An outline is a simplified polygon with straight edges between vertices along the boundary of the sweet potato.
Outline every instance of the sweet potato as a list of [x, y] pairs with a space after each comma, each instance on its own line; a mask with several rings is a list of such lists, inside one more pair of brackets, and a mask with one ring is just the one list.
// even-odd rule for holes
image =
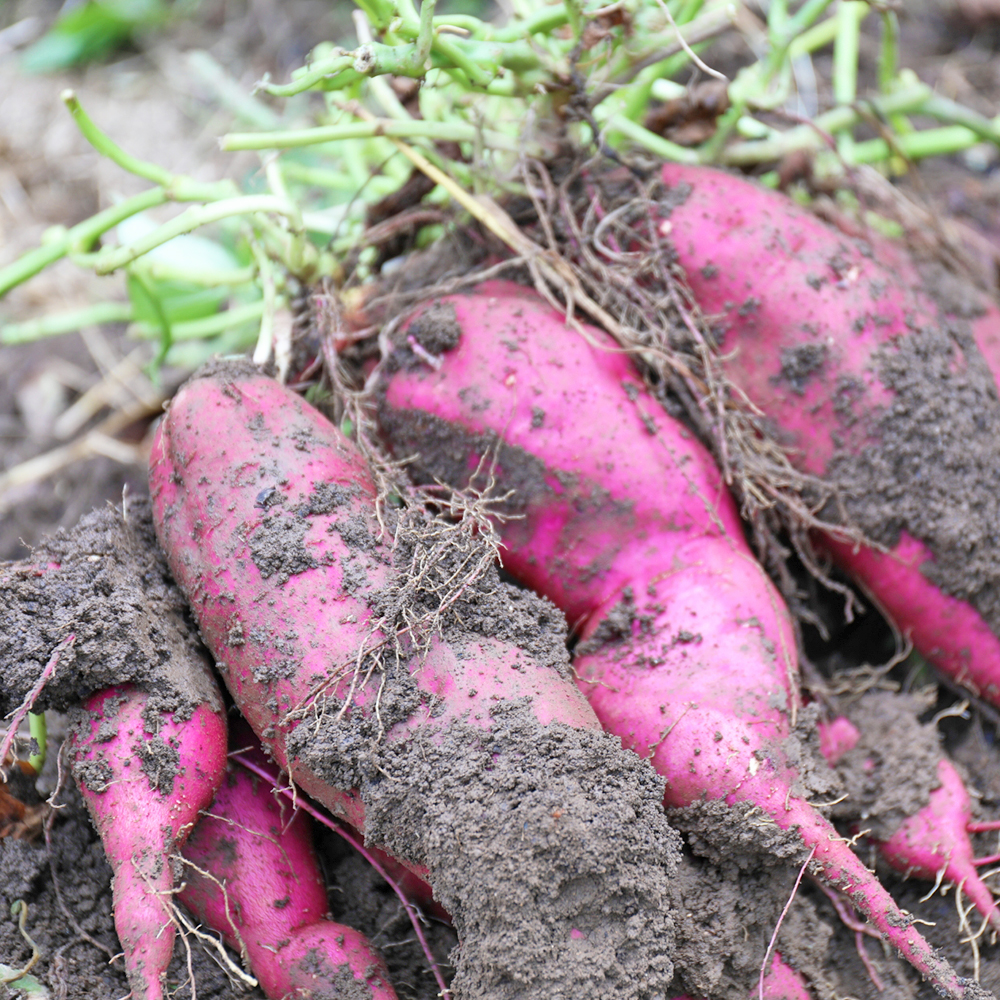
[[[763, 978], [749, 994], [748, 1000], [811, 1000], [812, 996], [802, 976], [787, 963], [778, 952], [773, 952], [768, 970]], [[679, 996], [672, 1000], [691, 1000], [687, 997]]]
[[78, 717], [69, 737], [72, 769], [99, 832], [115, 877], [113, 889], [115, 924], [124, 953], [126, 969], [134, 1000], [155, 1000], [165, 995], [163, 981], [172, 953], [175, 932], [170, 912], [175, 860], [200, 810], [210, 803], [225, 770], [226, 727], [219, 689], [185, 614], [184, 599], [170, 581], [153, 535], [148, 503], [134, 499], [122, 510], [109, 507], [87, 514], [75, 527], [39, 542], [31, 561], [0, 565], [0, 654], [4, 682], [0, 687], [0, 714], [18, 705], [73, 710]]
[[[218, 694], [188, 712], [163, 712], [150, 695], [130, 685], [104, 690], [85, 701], [86, 716], [70, 734], [72, 770], [97, 828], [114, 875], [113, 897], [116, 930], [124, 952], [126, 969], [134, 1000], [158, 1000], [166, 996], [164, 978], [173, 950], [176, 928], [170, 910], [177, 856], [200, 813], [211, 802], [225, 769], [226, 726]], [[204, 686], [212, 691], [215, 685], [203, 661]], [[200, 665], [193, 661], [189, 665], [194, 672]]]
[[[183, 852], [189, 864], [179, 899], [201, 922], [221, 934], [231, 948], [244, 953], [263, 991], [273, 999], [346, 995], [374, 1000], [397, 1000], [384, 964], [360, 932], [323, 918], [327, 910], [326, 892], [312, 844], [311, 822], [304, 812], [293, 813], [291, 803], [276, 800], [271, 788], [240, 765], [232, 762], [208, 814], [198, 823]], [[259, 762], [267, 765], [259, 750], [255, 751]]]
[[[782, 831], [822, 879], [846, 891], [887, 940], [949, 996], [974, 992], [926, 943], [884, 889], [808, 801], [793, 790], [799, 775], [789, 749], [790, 721], [798, 697], [794, 639], [783, 602], [747, 547], [735, 508], [709, 455], [645, 390], [637, 373], [604, 333], [590, 327], [583, 338], [533, 292], [505, 282], [489, 282], [468, 295], [442, 297], [401, 323], [376, 388], [380, 424], [395, 453], [419, 477], [466, 487], [478, 470], [512, 495], [503, 509], [504, 569], [562, 607], [580, 634], [574, 663], [580, 685], [604, 726], [667, 778], [666, 805], [688, 807], [709, 799], [757, 807]], [[443, 353], [427, 364], [430, 344]]]
[[[436, 898], [452, 915], [460, 941], [454, 990], [456, 997], [653, 997], [671, 982], [671, 919], [664, 904], [679, 841], [661, 812], [662, 781], [606, 734], [570, 679], [560, 616], [550, 605], [500, 582], [477, 538], [455, 559], [449, 555], [452, 526], [436, 527], [412, 510], [377, 503], [378, 491], [362, 455], [319, 412], [248, 364], [208, 367], [176, 395], [153, 443], [150, 475], [157, 532], [234, 698], [269, 752], [303, 789], [360, 830], [367, 841], [427, 875]], [[481, 578], [469, 570], [477, 562], [489, 567]]]
[[[978, 911], [995, 929], [1000, 929], [1000, 911], [990, 889], [980, 878], [974, 860], [975, 854], [970, 836], [972, 824], [972, 805], [969, 793], [954, 764], [942, 755], [936, 765], [936, 787], [930, 788], [926, 805], [905, 818], [886, 836], [873, 838], [883, 858], [894, 868], [905, 876], [953, 884], [972, 901]], [[832, 766], [858, 745], [861, 734], [851, 721], [842, 715], [821, 726], [821, 743], [824, 755]], [[875, 765], [867, 754], [861, 768], [869, 772]]]
[[[825, 543], [839, 564], [858, 579], [938, 668], [987, 699], [1000, 703], [1000, 543], [994, 508], [1000, 494], [1000, 409], [996, 385], [967, 324], [958, 321], [928, 292], [928, 285], [905, 254], [886, 242], [850, 240], [783, 196], [719, 171], [664, 165], [662, 179], [687, 197], [671, 199], [672, 208], [662, 224], [703, 313], [717, 317], [727, 376], [765, 414], [801, 469], [828, 480], [849, 518], [889, 551], [848, 544], [828, 536]], [[996, 330], [987, 314], [976, 328], [979, 342], [996, 357]]]

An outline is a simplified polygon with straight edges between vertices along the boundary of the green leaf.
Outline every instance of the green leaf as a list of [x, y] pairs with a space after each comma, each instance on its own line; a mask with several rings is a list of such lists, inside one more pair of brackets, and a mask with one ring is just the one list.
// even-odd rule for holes
[[22, 57], [22, 68], [29, 73], [49, 73], [102, 58], [119, 47], [130, 38], [135, 28], [162, 24], [169, 12], [163, 0], [88, 0], [60, 15], [48, 32], [25, 51]]
[[129, 297], [132, 302], [137, 318], [142, 318], [142, 313], [152, 317], [152, 322], [159, 327], [160, 332], [158, 353], [151, 366], [153, 374], [158, 370], [173, 344], [171, 324], [159, 294], [153, 283], [146, 280], [138, 269], [132, 269], [128, 275], [126, 286]]
[[0, 996], [7, 995], [7, 991], [20, 991], [31, 996], [46, 1000], [50, 995], [49, 990], [30, 974], [26, 974], [9, 982], [5, 982], [9, 977], [15, 975], [19, 971], [0, 962], [0, 983], [4, 983], [6, 987], [0, 986]]

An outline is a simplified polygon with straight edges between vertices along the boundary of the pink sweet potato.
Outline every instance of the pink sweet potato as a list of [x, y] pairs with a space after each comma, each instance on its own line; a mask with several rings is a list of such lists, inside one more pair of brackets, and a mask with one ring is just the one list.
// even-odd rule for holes
[[929, 805], [907, 819], [890, 839], [880, 843], [880, 853], [895, 868], [902, 873], [933, 881], [943, 874], [943, 880], [955, 884], [973, 903], [994, 928], [1000, 930], [1000, 911], [991, 891], [980, 878], [973, 862], [974, 854], [968, 831], [972, 818], [971, 802], [967, 790], [953, 763], [943, 758], [936, 769], [940, 786], [931, 792]]
[[[231, 948], [244, 953], [265, 994], [275, 999], [341, 995], [374, 1000], [396, 1000], [384, 963], [364, 937], [355, 930], [324, 918], [327, 910], [326, 892], [312, 844], [311, 823], [304, 812], [294, 813], [288, 800], [277, 799], [266, 783], [233, 762], [207, 814], [196, 827], [185, 848], [184, 857], [190, 863], [179, 899], [201, 922], [221, 934]], [[259, 749], [254, 756], [265, 764]]]
[[[473, 548], [451, 562], [444, 550], [424, 550], [432, 526], [420, 520], [415, 531], [388, 500], [376, 509], [377, 489], [363, 457], [320, 413], [250, 365], [210, 366], [176, 395], [154, 442], [150, 465], [156, 530], [236, 702], [270, 753], [301, 787], [413, 870], [427, 873], [436, 898], [451, 914], [461, 942], [453, 987], [456, 998], [550, 996], [641, 998], [664, 992], [672, 977], [670, 916], [664, 905], [678, 841], [659, 808], [663, 783], [607, 734], [571, 681], [558, 612], [533, 596], [501, 584], [491, 567], [483, 578], [468, 577], [469, 561], [490, 562]], [[442, 589], [452, 579], [469, 581], [442, 610]]]
[[922, 275], [899, 248], [876, 239], [869, 243], [847, 238], [783, 196], [722, 172], [667, 164], [661, 173], [666, 184], [687, 192], [662, 223], [703, 313], [719, 317], [727, 375], [776, 427], [800, 468], [834, 483], [850, 517], [888, 552], [827, 538], [825, 543], [839, 564], [861, 582], [935, 666], [984, 697], [1000, 704], [1000, 542], [992, 509], [998, 495], [1000, 406], [994, 381], [975, 343], [991, 354], [999, 376], [995, 308], [971, 332], [932, 297]]
[[130, 685], [108, 689], [90, 697], [84, 704], [87, 715], [70, 734], [72, 769], [98, 830], [114, 874], [113, 893], [116, 929], [125, 955], [125, 965], [134, 1000], [158, 1000], [166, 996], [164, 977], [172, 955], [175, 936], [171, 894], [179, 852], [201, 811], [210, 804], [224, 772], [226, 756], [226, 725], [218, 692], [204, 662], [193, 658], [186, 666], [204, 676], [200, 684], [216, 695], [189, 711], [162, 711], [153, 697]]
[[[875, 841], [883, 858], [901, 874], [936, 882], [952, 883], [973, 902], [976, 908], [996, 929], [1000, 929], [1000, 909], [990, 889], [979, 876], [974, 860], [975, 854], [969, 833], [972, 826], [972, 805], [970, 795], [954, 764], [943, 756], [937, 764], [937, 787], [930, 791], [928, 804], [904, 820], [887, 839]], [[860, 732], [846, 717], [840, 716], [821, 726], [821, 750], [832, 766], [859, 742]]]
[[[749, 995], [748, 1000], [812, 1000], [812, 996], [802, 976], [787, 963], [776, 950], [772, 955], [768, 970]], [[678, 996], [672, 1000], [691, 1000], [687, 997]]]
[[0, 696], [0, 715], [17, 706], [71, 710], [80, 714], [69, 736], [72, 770], [101, 837], [114, 874], [113, 894], [115, 924], [124, 953], [125, 967], [135, 1000], [155, 1000], [165, 995], [163, 982], [174, 944], [171, 895], [178, 852], [200, 811], [211, 802], [225, 769], [226, 725], [219, 689], [186, 616], [184, 598], [171, 582], [155, 541], [148, 502], [135, 499], [121, 508], [106, 507], [86, 515], [75, 527], [39, 541], [30, 562], [0, 564], [0, 659], [4, 664]]
[[[797, 842], [818, 876], [847, 893], [890, 943], [949, 996], [969, 995], [970, 988], [927, 944], [884, 889], [810, 803], [792, 792], [799, 775], [785, 747], [798, 694], [794, 641], [783, 602], [747, 547], [734, 506], [708, 453], [650, 397], [630, 363], [598, 329], [588, 329], [585, 340], [533, 292], [505, 282], [489, 282], [471, 294], [440, 298], [402, 323], [377, 388], [380, 423], [397, 456], [408, 460], [415, 475], [465, 486], [479, 469], [484, 478], [495, 477], [500, 495], [513, 490], [502, 526], [504, 568], [563, 608], [580, 635], [574, 663], [579, 682], [604, 726], [667, 778], [666, 804], [686, 807], [710, 799], [754, 805]], [[431, 366], [409, 343], [422, 340], [447, 348]]]

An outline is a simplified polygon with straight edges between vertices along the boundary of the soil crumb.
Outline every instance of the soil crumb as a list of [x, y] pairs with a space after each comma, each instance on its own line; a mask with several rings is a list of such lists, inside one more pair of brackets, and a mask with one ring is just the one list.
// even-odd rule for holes
[[41, 541], [27, 561], [0, 564], [0, 658], [4, 671], [4, 683], [0, 689], [0, 716], [15, 710], [42, 675], [58, 645], [73, 634], [73, 644], [64, 649], [35, 703], [36, 711], [51, 708], [64, 710], [78, 704], [87, 694], [119, 683], [134, 682], [155, 696], [151, 711], [191, 712], [197, 704], [218, 697], [213, 688], [203, 683], [204, 672], [185, 670], [192, 657], [204, 656], [182, 594], [173, 583], [153, 532], [149, 502], [131, 498], [124, 509], [109, 506], [85, 515], [77, 525]]
[[935, 557], [921, 569], [944, 592], [973, 604], [996, 634], [1000, 635], [1000, 466], [997, 443], [1000, 439], [1000, 402], [994, 377], [976, 346], [966, 324], [957, 322], [943, 326], [921, 328], [876, 352], [873, 361], [881, 382], [895, 393], [894, 403], [880, 414], [871, 432], [875, 442], [854, 455], [840, 453], [831, 462], [827, 473], [838, 485], [849, 518], [874, 540], [892, 547], [904, 531], [926, 543]]
[[[660, 806], [662, 783], [640, 759], [624, 755], [617, 740], [601, 732], [577, 730], [561, 724], [539, 725], [528, 706], [506, 704], [493, 709], [491, 730], [455, 721], [442, 732], [372, 747], [362, 788], [368, 837], [394, 854], [431, 866], [435, 897], [452, 914], [462, 943], [456, 955], [455, 996], [473, 1000], [511, 1000], [529, 995], [564, 1000], [579, 998], [651, 998], [662, 995], [673, 978], [673, 925], [668, 892], [679, 843], [666, 825]], [[299, 752], [333, 782], [358, 765], [344, 758], [345, 734], [328, 727]]]
[[[685, 852], [672, 886], [678, 932], [674, 956], [678, 974], [671, 992], [711, 997], [715, 1000], [746, 1000], [757, 984], [763, 957], [784, 905], [791, 894], [795, 876], [793, 868], [769, 865], [760, 868], [728, 862], [717, 865], [705, 859]], [[784, 956], [793, 947], [794, 936], [784, 933], [778, 943]]]
[[875, 839], [888, 840], [904, 821], [927, 805], [931, 791], [938, 786], [937, 766], [942, 757], [939, 738], [934, 726], [921, 724], [918, 717], [931, 706], [926, 697], [888, 692], [874, 692], [866, 695], [848, 709], [846, 713], [861, 733], [859, 743], [839, 760], [837, 770], [848, 794], [846, 799], [835, 807], [834, 814], [840, 820], [861, 822]]
[[[609, 735], [558, 724], [540, 725], [526, 700], [497, 701], [489, 710], [489, 729], [478, 719], [452, 719], [442, 728], [419, 726], [397, 740], [382, 735], [419, 712], [436, 712], [411, 676], [412, 665], [386, 657], [378, 718], [359, 712], [326, 712], [317, 725], [296, 728], [288, 749], [334, 787], [359, 787], [366, 810], [366, 837], [391, 853], [429, 867], [436, 900], [452, 914], [461, 943], [453, 956], [455, 997], [465, 1000], [513, 1000], [530, 994], [556, 998], [652, 998], [663, 995], [673, 977], [673, 921], [668, 893], [680, 842], [662, 814], [663, 780]], [[421, 512], [412, 523], [392, 524], [397, 567], [433, 566], [433, 574], [374, 590], [369, 599], [381, 621], [432, 620], [459, 661], [489, 656], [506, 647], [521, 650], [511, 669], [530, 671], [529, 658], [570, 679], [564, 618], [549, 602], [500, 580], [491, 558], [441, 617], [442, 583], [467, 562], [469, 553], [438, 533]]]

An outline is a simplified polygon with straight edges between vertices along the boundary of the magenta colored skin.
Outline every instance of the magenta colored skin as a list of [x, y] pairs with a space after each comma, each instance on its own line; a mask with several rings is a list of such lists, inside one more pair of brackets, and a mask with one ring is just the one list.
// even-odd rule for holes
[[[690, 184], [692, 194], [669, 215], [669, 235], [693, 293], [704, 314], [719, 315], [727, 332], [725, 374], [779, 427], [800, 469], [822, 477], [835, 450], [859, 450], [868, 442], [869, 417], [894, 399], [872, 370], [872, 353], [895, 338], [907, 336], [911, 327], [940, 322], [938, 306], [921, 289], [923, 280], [901, 250], [885, 242], [874, 242], [874, 257], [865, 257], [855, 243], [785, 197], [738, 177], [706, 168], [664, 164], [661, 177], [668, 185]], [[922, 574], [919, 567], [935, 558], [924, 543], [905, 535], [893, 551], [884, 554], [827, 539], [826, 545], [840, 565], [858, 578], [933, 664], [983, 697], [1000, 705], [1000, 640], [969, 602], [945, 595]], [[799, 393], [781, 375], [783, 350], [805, 344], [827, 347], [821, 374], [806, 381]], [[861, 419], [848, 428], [834, 411], [832, 387], [842, 375], [863, 383], [866, 391], [853, 410]], [[976, 340], [1000, 380], [1000, 314], [993, 308], [973, 326]]]
[[1000, 310], [995, 303], [984, 296], [980, 296], [977, 300], [977, 305], [983, 310], [982, 315], [972, 321], [972, 332], [978, 346], [1000, 387]]
[[[474, 471], [484, 456], [476, 437], [490, 431], [515, 450], [509, 460], [502, 452], [491, 470], [502, 494], [517, 473], [503, 463], [541, 464], [545, 487], [535, 487], [518, 510], [522, 517], [501, 523], [504, 569], [558, 604], [579, 627], [582, 652], [574, 659], [579, 682], [602, 724], [667, 779], [666, 805], [686, 806], [704, 798], [757, 804], [782, 829], [797, 829], [826, 881], [850, 894], [862, 911], [917, 969], [954, 997], [962, 997], [965, 986], [908, 922], [889, 895], [811, 804], [790, 794], [796, 775], [781, 748], [790, 731], [789, 710], [797, 698], [797, 668], [787, 609], [745, 543], [735, 508], [708, 453], [642, 388], [639, 376], [604, 333], [588, 327], [586, 339], [565, 326], [563, 318], [533, 292], [506, 282], [487, 282], [473, 294], [434, 300], [451, 306], [463, 335], [437, 367], [402, 368], [382, 375], [382, 420], [408, 413], [414, 440], [390, 442], [402, 457], [420, 449], [421, 415], [429, 414], [468, 434], [466, 468]], [[589, 651], [585, 648], [628, 587], [639, 615], [626, 642], [606, 641]], [[452, 459], [463, 445], [458, 437], [449, 448]]]
[[942, 758], [937, 769], [940, 786], [931, 792], [929, 804], [906, 820], [890, 839], [879, 844], [882, 855], [899, 872], [934, 881], [943, 870], [944, 880], [957, 885], [995, 929], [1000, 930], [1000, 911], [989, 888], [982, 882], [973, 863], [974, 853], [967, 829], [972, 819], [972, 809], [968, 791], [951, 761]]
[[[351, 689], [351, 669], [369, 632], [370, 609], [364, 595], [394, 578], [381, 546], [375, 553], [357, 553], [369, 583], [354, 589], [344, 587], [342, 561], [355, 555], [334, 526], [348, 518], [363, 519], [376, 537], [375, 488], [363, 458], [329, 421], [303, 400], [271, 379], [245, 373], [192, 379], [176, 396], [156, 435], [149, 465], [155, 525], [175, 578], [188, 597], [204, 637], [241, 711], [276, 762], [308, 793], [363, 833], [364, 807], [355, 791], [334, 788], [286, 752], [286, 738], [300, 720], [285, 718], [289, 711], [304, 705], [322, 683], [339, 700]], [[539, 723], [561, 722], [578, 728], [599, 729], [599, 722], [573, 685], [508, 643], [486, 638], [466, 644], [462, 658], [440, 640], [411, 664], [410, 672], [421, 689], [441, 699], [432, 719], [424, 711], [386, 731], [385, 740], [401, 740], [413, 729], [445, 728], [455, 718], [489, 728], [491, 699], [528, 698]], [[316, 564], [281, 583], [274, 575], [266, 580], [253, 560], [249, 542], [266, 516], [289, 517], [312, 496], [315, 484], [335, 484], [347, 490], [346, 500], [328, 513], [313, 513], [303, 542]], [[378, 675], [351, 694], [352, 711], [371, 711], [380, 688]], [[259, 492], [271, 487], [286, 500], [265, 510], [256, 505]], [[254, 671], [294, 663], [271, 678], [256, 679]], [[425, 870], [399, 858], [421, 876]]]
[[195, 867], [188, 867], [180, 901], [205, 924], [221, 934], [232, 949], [245, 952], [254, 973], [267, 996], [275, 999], [335, 994], [332, 975], [346, 964], [356, 980], [355, 991], [367, 989], [372, 1000], [397, 1000], [383, 963], [363, 936], [350, 928], [323, 918], [327, 910], [326, 892], [312, 844], [311, 822], [305, 812], [294, 813], [286, 798], [276, 798], [269, 786], [238, 765], [233, 763], [207, 815], [199, 822], [182, 853]]
[[[894, 835], [886, 841], [874, 840], [886, 861], [904, 875], [935, 881], [943, 874], [942, 880], [959, 886], [994, 928], [1000, 929], [1000, 911], [991, 891], [982, 881], [973, 862], [974, 852], [968, 831], [972, 816], [971, 800], [963, 781], [952, 763], [942, 758], [937, 767], [939, 787], [931, 791], [928, 804], [903, 822]], [[843, 755], [857, 744], [860, 734], [852, 722], [841, 716], [820, 725], [821, 752], [831, 765], [835, 765]]]
[[829, 721], [821, 720], [817, 723], [821, 753], [825, 760], [833, 767], [837, 765], [843, 756], [856, 746], [860, 738], [860, 733], [857, 728], [850, 720], [843, 716], [838, 716]]
[[945, 594], [920, 571], [920, 567], [934, 559], [929, 548], [903, 531], [898, 543], [891, 552], [883, 553], [864, 546], [856, 546], [826, 537], [822, 542], [842, 567], [865, 585], [878, 598], [879, 604], [927, 659], [957, 682], [994, 704], [1000, 704], [1000, 641], [973, 606], [967, 602]]
[[[606, 334], [589, 327], [587, 336], [607, 349], [579, 345], [566, 331], [562, 319], [532, 291], [506, 281], [483, 283], [474, 296], [450, 296], [440, 300], [454, 306], [458, 325], [476, 336], [463, 336], [455, 349], [443, 355], [443, 369], [394, 374], [384, 396], [391, 409], [423, 411], [477, 435], [488, 429], [501, 434], [505, 443], [543, 459], [545, 485], [527, 498], [527, 517], [503, 523], [503, 567], [563, 608], [571, 624], [592, 615], [595, 608], [618, 597], [641, 571], [661, 572], [665, 555], [688, 564], [702, 559], [698, 548], [705, 543], [752, 559], [734, 503], [706, 449], [669, 417], [645, 389], [640, 375]], [[793, 644], [782, 603], [762, 572], [753, 570], [765, 592], [766, 633], [787, 652], [786, 667], [794, 675]], [[500, 486], [516, 471], [504, 467], [502, 455], [494, 471]], [[471, 474], [485, 456], [471, 449], [466, 463]], [[559, 480], [566, 469], [579, 479], [571, 488]]]
[[[788, 964], [776, 950], [772, 955], [771, 966], [764, 979], [762, 993], [758, 983], [749, 994], [747, 1000], [814, 1000], [802, 976]], [[683, 995], [672, 998], [672, 1000], [690, 1000], [692, 998]]]
[[[801, 974], [789, 966], [778, 952], [774, 952], [770, 969], [764, 979], [763, 997], [767, 1000], [811, 1000], [812, 996]], [[750, 992], [749, 1000], [762, 996], [760, 990], [756, 988]]]
[[[150, 696], [129, 685], [107, 689], [90, 697], [83, 705], [91, 714], [89, 731], [84, 737], [75, 732], [69, 737], [74, 768], [85, 762], [100, 762], [108, 781], [95, 786], [77, 772], [78, 783], [99, 832], [114, 874], [113, 895], [115, 927], [124, 952], [126, 970], [134, 1000], [160, 1000], [165, 996], [163, 979], [172, 956], [175, 932], [168, 905], [174, 881], [170, 859], [183, 844], [202, 810], [210, 804], [226, 768], [226, 726], [223, 714], [207, 705], [198, 706], [189, 720], [182, 721], [167, 712], [158, 716], [156, 733], [146, 730], [142, 716]], [[156, 734], [179, 753], [179, 771], [169, 792], [152, 787], [136, 753], [137, 747]], [[114, 719], [117, 732], [108, 740], [99, 730], [103, 719]]]

